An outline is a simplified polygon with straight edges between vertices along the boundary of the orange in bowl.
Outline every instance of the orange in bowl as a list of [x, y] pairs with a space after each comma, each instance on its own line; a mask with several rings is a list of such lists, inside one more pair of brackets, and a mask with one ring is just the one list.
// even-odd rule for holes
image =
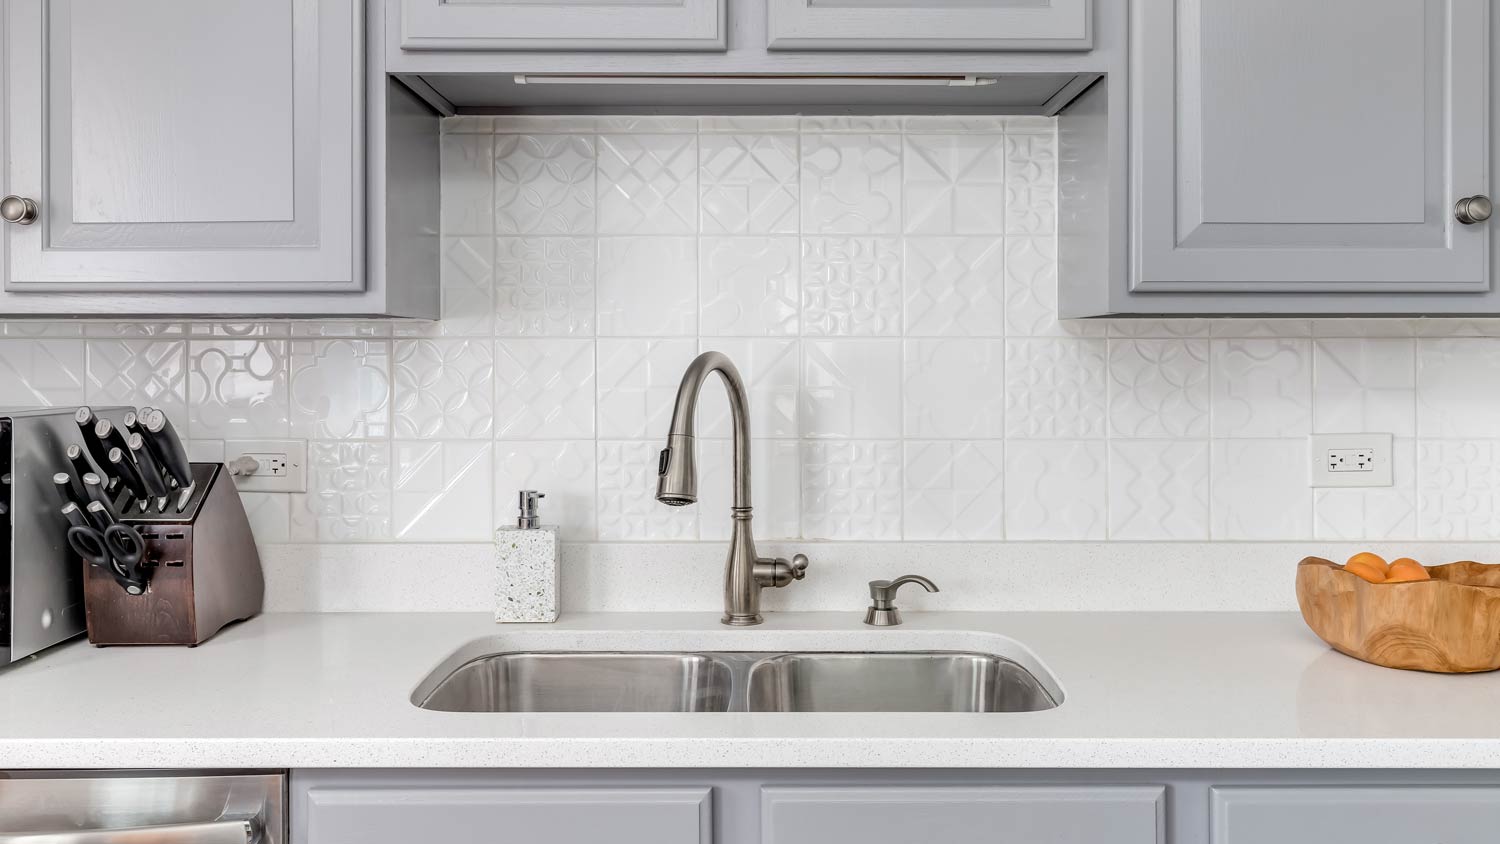
[[1378, 555], [1370, 552], [1360, 552], [1349, 558], [1344, 568], [1371, 583], [1382, 583], [1386, 581], [1389, 567], [1384, 559]]
[[1391, 562], [1385, 581], [1387, 583], [1412, 582], [1430, 580], [1431, 576], [1425, 567], [1415, 560], [1410, 558], [1401, 558]]

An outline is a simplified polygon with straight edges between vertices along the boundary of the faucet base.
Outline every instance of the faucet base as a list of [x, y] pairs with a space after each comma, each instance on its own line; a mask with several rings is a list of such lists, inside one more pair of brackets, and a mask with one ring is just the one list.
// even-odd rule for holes
[[721, 618], [721, 623], [728, 626], [753, 626], [761, 624], [764, 620], [761, 614], [757, 613], [752, 615], [726, 615]]

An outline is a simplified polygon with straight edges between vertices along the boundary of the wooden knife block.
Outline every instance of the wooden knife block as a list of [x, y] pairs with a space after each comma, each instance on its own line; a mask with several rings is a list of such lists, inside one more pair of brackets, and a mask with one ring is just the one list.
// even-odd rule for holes
[[258, 554], [243, 505], [231, 479], [219, 463], [193, 463], [194, 492], [179, 512], [169, 506], [166, 513], [142, 513], [127, 493], [116, 505], [122, 522], [136, 527], [145, 541], [145, 557], [150, 576], [144, 595], [130, 595], [105, 571], [83, 563], [85, 608], [88, 638], [96, 646], [127, 645], [198, 645], [232, 622], [259, 614], [264, 598], [264, 580]]

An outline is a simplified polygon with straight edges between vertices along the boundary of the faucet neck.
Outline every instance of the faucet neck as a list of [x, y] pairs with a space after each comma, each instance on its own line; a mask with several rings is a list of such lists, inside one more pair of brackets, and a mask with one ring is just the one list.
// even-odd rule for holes
[[686, 370], [676, 397], [669, 432], [669, 439], [685, 437], [684, 443], [691, 448], [694, 442], [696, 406], [704, 383], [710, 373], [717, 373], [721, 378], [728, 396], [732, 418], [734, 509], [745, 511], [747, 519], [751, 505], [750, 454], [750, 436], [747, 393], [738, 370], [727, 356], [719, 352], [711, 351], [700, 354]]

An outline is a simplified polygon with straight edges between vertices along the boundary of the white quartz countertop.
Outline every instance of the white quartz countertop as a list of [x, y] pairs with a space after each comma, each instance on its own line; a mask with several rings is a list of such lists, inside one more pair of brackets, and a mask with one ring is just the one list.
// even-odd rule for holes
[[[0, 769], [110, 767], [524, 767], [1461, 768], [1500, 768], [1500, 674], [1445, 676], [1380, 669], [1331, 652], [1292, 613], [908, 613], [902, 628], [866, 628], [859, 613], [775, 613], [758, 629], [727, 629], [707, 613], [574, 614], [553, 625], [496, 625], [484, 614], [270, 614], [233, 627], [196, 649], [160, 647], [97, 649], [79, 640], [0, 672]], [[1043, 665], [1059, 679], [1065, 699], [1056, 710], [1017, 714], [522, 714], [429, 712], [409, 702], [414, 687], [451, 652], [480, 638], [500, 650], [574, 649], [829, 650], [909, 649], [1006, 650], [1025, 664]]]

